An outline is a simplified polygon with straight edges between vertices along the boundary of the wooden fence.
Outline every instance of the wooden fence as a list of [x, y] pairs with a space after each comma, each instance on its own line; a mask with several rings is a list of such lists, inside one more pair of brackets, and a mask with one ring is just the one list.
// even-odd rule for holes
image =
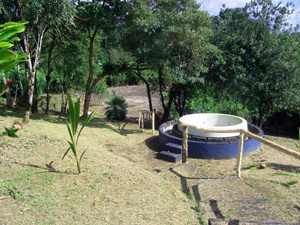
[[144, 129], [144, 121], [145, 119], [150, 120], [151, 117], [152, 123], [152, 134], [155, 134], [155, 112], [153, 111], [144, 110], [140, 110], [138, 111], [139, 117], [139, 121], [138, 119], [139, 125], [139, 126], [143, 131]]

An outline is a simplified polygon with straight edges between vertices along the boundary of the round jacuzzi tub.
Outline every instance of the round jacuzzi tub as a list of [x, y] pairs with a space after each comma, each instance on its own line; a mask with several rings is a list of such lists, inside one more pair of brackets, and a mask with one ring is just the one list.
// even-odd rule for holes
[[205, 133], [196, 128], [199, 127], [205, 128], [209, 129], [212, 128], [216, 130], [237, 129], [242, 129], [247, 130], [248, 126], [247, 121], [240, 117], [232, 115], [225, 114], [207, 113], [201, 113], [197, 114], [191, 114], [183, 116], [179, 120], [178, 126], [178, 130], [182, 132], [182, 126], [184, 125], [188, 126], [188, 131], [189, 135], [205, 137], [231, 137], [238, 136], [240, 133]]
[[[238, 155], [239, 140], [239, 136], [225, 137], [203, 137], [190, 134], [188, 136], [188, 157], [194, 158], [209, 159], [225, 159], [236, 158]], [[179, 127], [179, 122], [174, 120], [162, 124], [159, 128], [159, 139], [160, 145], [162, 149], [166, 149], [166, 145], [172, 143], [178, 145], [182, 145], [182, 134], [177, 127]], [[249, 137], [245, 136], [244, 138], [243, 153], [243, 157], [251, 154], [260, 149], [262, 144], [258, 141]], [[252, 124], [247, 124], [247, 130], [261, 137], [264, 135], [262, 130], [258, 127]], [[190, 133], [190, 126], [189, 131]]]

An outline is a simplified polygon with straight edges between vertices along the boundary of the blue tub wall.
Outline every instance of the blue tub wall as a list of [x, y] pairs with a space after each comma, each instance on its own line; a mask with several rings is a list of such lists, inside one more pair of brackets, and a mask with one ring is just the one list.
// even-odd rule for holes
[[[238, 155], [238, 150], [239, 142], [230, 142], [232, 143], [224, 142], [206, 142], [208, 143], [192, 140], [188, 140], [188, 157], [194, 158], [209, 159], [225, 159], [236, 158]], [[171, 142], [177, 144], [182, 145], [182, 139], [168, 134], [167, 132], [163, 132], [163, 127], [167, 124], [165, 123], [160, 126], [159, 131], [159, 139], [161, 147], [164, 148], [164, 144]], [[243, 152], [243, 157], [252, 154], [260, 148], [262, 144], [254, 139], [250, 139], [244, 141]], [[263, 136], [263, 132], [261, 130], [260, 134], [261, 138]]]

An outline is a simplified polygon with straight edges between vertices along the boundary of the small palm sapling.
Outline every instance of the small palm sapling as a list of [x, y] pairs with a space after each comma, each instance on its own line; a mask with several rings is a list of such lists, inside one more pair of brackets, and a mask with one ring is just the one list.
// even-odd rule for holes
[[68, 93], [69, 111], [69, 116], [70, 124], [68, 121], [66, 122], [68, 131], [70, 137], [70, 141], [66, 141], [68, 142], [70, 147], [67, 150], [64, 154], [62, 158], [63, 160], [67, 154], [71, 149], [72, 151], [76, 161], [78, 172], [79, 175], [81, 171], [80, 169], [80, 165], [82, 158], [86, 151], [85, 149], [80, 156], [80, 159], [78, 156], [78, 150], [77, 146], [79, 137], [84, 127], [92, 120], [94, 116], [94, 112], [90, 114], [84, 122], [77, 135], [78, 124], [79, 124], [80, 104], [80, 97], [74, 105], [70, 94], [71, 93]]

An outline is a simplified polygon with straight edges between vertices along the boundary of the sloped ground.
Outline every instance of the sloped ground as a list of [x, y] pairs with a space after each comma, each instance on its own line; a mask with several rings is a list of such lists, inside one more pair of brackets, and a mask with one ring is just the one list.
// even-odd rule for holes
[[[162, 176], [153, 171], [146, 170], [138, 163], [129, 160], [114, 153], [109, 146], [114, 146], [112, 149], [135, 148], [136, 144], [152, 137], [150, 133], [142, 133], [135, 125], [125, 130], [119, 129], [119, 123], [107, 121], [97, 116], [83, 132], [79, 142], [79, 151], [87, 150], [82, 162], [82, 173], [78, 176], [74, 158], [71, 153], [62, 161], [62, 157], [67, 147], [67, 130], [65, 124], [66, 116], [58, 114], [53, 114], [49, 116], [33, 116], [30, 123], [19, 132], [20, 138], [16, 139], [5, 137], [0, 138], [0, 224], [163, 224], [195, 224], [199, 223], [198, 217], [199, 213], [192, 208], [194, 204], [186, 195], [176, 188]], [[17, 111], [5, 111], [2, 104], [0, 108], [0, 127], [10, 127], [14, 120], [21, 119], [22, 113]]]
[[[236, 159], [226, 160], [211, 160], [189, 159], [189, 164], [185, 165], [180, 163], [176, 164], [165, 162], [156, 158], [157, 152], [161, 151], [158, 141], [158, 137], [154, 136], [141, 143], [137, 143], [134, 148], [115, 149], [111, 146], [115, 153], [138, 163], [145, 168], [156, 171], [164, 176], [174, 184], [177, 188], [182, 190], [193, 197], [199, 203], [198, 209], [203, 215], [201, 220], [206, 221], [210, 218], [214, 218], [222, 220], [236, 219], [242, 221], [273, 221], [291, 223], [300, 223], [300, 183], [286, 188], [283, 184], [295, 180], [300, 179], [300, 161], [292, 157], [279, 152], [267, 146], [263, 146], [262, 149], [254, 154], [243, 159], [242, 181], [235, 176]], [[147, 108], [147, 97], [142, 104], [141, 96], [146, 96], [145, 90], [134, 87], [122, 87], [124, 88], [114, 90], [114, 92], [124, 97], [130, 104], [129, 114], [133, 115], [137, 114], [137, 110]], [[285, 138], [266, 135], [266, 138], [291, 149], [295, 149], [296, 140]], [[273, 173], [283, 172], [291, 172], [295, 170], [299, 177], [279, 176], [273, 176]], [[159, 107], [159, 95], [153, 95], [156, 102], [156, 107]], [[127, 124], [124, 129], [130, 129]], [[262, 163], [264, 165], [262, 169], [259, 168]]]
[[[189, 196], [193, 197], [196, 202], [197, 209], [202, 213], [202, 221], [208, 221], [209, 218], [224, 220], [234, 219], [244, 221], [272, 222], [268, 224], [275, 224], [273, 222], [300, 223], [300, 185], [296, 184], [288, 188], [281, 184], [297, 179], [296, 177], [276, 176], [271, 175], [276, 172], [289, 172], [293, 170], [299, 171], [300, 167], [300, 162], [291, 157], [278, 152], [265, 146], [256, 153], [243, 159], [242, 179], [238, 179], [235, 171], [236, 159], [226, 160], [211, 160], [189, 159], [188, 164], [177, 163], [177, 164], [165, 162], [156, 158], [156, 154], [160, 150], [157, 137], [153, 137], [142, 143], [137, 143], [135, 148], [114, 149], [111, 145], [114, 153], [120, 155], [138, 163], [143, 167], [157, 172], [163, 176], [179, 189], [183, 190]], [[268, 138], [289, 147], [295, 140], [268, 136]], [[262, 162], [267, 167], [261, 170], [259, 167]]]
[[[300, 183], [287, 188], [281, 184], [297, 179], [296, 177], [280, 176], [271, 176], [276, 172], [300, 171], [300, 161], [266, 146], [254, 154], [243, 159], [242, 181], [235, 177], [236, 159], [226, 160], [212, 160], [190, 159], [187, 164], [165, 162], [157, 158], [157, 154], [160, 150], [157, 133], [153, 136], [150, 130], [141, 131], [135, 119], [121, 122], [103, 120], [103, 103], [91, 108], [99, 115], [83, 133], [80, 142], [81, 149], [88, 149], [82, 162], [83, 172], [79, 177], [71, 154], [64, 160], [60, 160], [67, 147], [65, 140], [67, 136], [65, 125], [66, 116], [54, 113], [50, 116], [35, 116], [30, 124], [20, 132], [21, 138], [12, 142], [6, 138], [0, 139], [0, 183], [9, 182], [23, 195], [15, 200], [7, 192], [0, 201], [0, 223], [15, 224], [37, 223], [50, 224], [57, 223], [86, 224], [205, 224], [210, 217], [216, 219], [222, 224], [228, 224], [228, 220], [259, 221], [271, 221], [291, 223], [300, 223]], [[15, 118], [21, 118], [22, 114], [0, 110], [0, 127], [9, 126]], [[266, 135], [267, 138], [289, 148], [295, 149], [296, 140], [293, 139]], [[146, 93], [137, 91], [134, 95], [130, 94], [133, 87], [127, 87], [123, 96], [127, 99], [138, 99]], [[146, 109], [147, 103], [132, 104], [130, 112], [137, 114], [137, 109]], [[55, 171], [48, 167], [52, 160]], [[266, 164], [264, 169], [259, 168], [261, 163]], [[196, 202], [190, 202], [193, 197]]]

